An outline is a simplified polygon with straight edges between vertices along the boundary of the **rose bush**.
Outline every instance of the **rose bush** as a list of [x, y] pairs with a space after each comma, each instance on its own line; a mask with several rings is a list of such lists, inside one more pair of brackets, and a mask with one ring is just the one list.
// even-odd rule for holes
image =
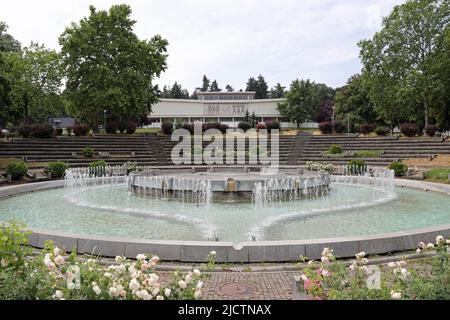
[[[23, 226], [15, 224], [0, 226], [0, 299], [43, 299], [64, 300], [68, 299], [79, 300], [158, 300], [201, 299], [203, 295], [203, 280], [207, 277], [197, 269], [184, 273], [177, 271], [168, 275], [160, 275], [155, 269], [160, 259], [154, 255], [138, 254], [135, 260], [130, 260], [119, 256], [115, 258], [115, 263], [104, 264], [97, 258], [82, 259], [76, 255], [76, 250], [69, 255], [49, 241], [45, 245], [39, 256], [33, 258], [31, 250], [28, 246], [28, 233], [23, 231]], [[215, 253], [211, 252], [207, 259], [207, 267], [213, 267], [215, 260]]]

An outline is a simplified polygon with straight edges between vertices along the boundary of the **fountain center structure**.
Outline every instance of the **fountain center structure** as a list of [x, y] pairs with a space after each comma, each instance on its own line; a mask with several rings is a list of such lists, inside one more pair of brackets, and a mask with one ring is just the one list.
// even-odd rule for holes
[[191, 201], [207, 204], [211, 202], [247, 202], [254, 201], [257, 205], [275, 201], [282, 201], [299, 200], [304, 198], [319, 197], [325, 195], [329, 192], [331, 179], [329, 173], [307, 172], [301, 169], [280, 169], [274, 174], [264, 169], [251, 167], [211, 167], [205, 171], [201, 171], [197, 168], [181, 169], [156, 169], [130, 174], [129, 189], [139, 195], [178, 200]]

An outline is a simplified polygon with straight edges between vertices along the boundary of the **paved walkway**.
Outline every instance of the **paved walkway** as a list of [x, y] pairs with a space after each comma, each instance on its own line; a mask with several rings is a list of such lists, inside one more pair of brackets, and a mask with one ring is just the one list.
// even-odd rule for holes
[[212, 273], [210, 278], [204, 281], [204, 299], [223, 300], [239, 299], [240, 300], [292, 300], [293, 280], [294, 275], [300, 275], [300, 272], [291, 272], [281, 271], [279, 272], [218, 272]]

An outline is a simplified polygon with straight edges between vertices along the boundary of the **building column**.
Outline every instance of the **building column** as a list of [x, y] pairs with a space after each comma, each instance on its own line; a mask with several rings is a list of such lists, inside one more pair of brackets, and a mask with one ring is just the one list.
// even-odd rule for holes
[[191, 118], [189, 116], [188, 121], [188, 123], [191, 124]]

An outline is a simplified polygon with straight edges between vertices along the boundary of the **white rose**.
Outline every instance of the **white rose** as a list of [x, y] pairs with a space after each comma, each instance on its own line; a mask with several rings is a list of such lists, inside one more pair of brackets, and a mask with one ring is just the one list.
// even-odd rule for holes
[[196, 286], [196, 289], [200, 289], [203, 288], [204, 283], [201, 281], [199, 281]]
[[156, 256], [154, 256], [150, 259], [150, 263], [153, 265], [155, 265], [160, 261], [159, 257], [155, 255]]
[[164, 300], [164, 297], [160, 295], [159, 294], [156, 298], [156, 300]]
[[169, 297], [171, 294], [171, 289], [170, 288], [166, 288], [164, 291], [164, 295], [167, 297]]
[[196, 290], [194, 294], [194, 298], [197, 300], [201, 298], [202, 296], [202, 294], [201, 290]]
[[308, 260], [308, 265], [310, 265], [314, 264], [315, 261], [314, 260], [310, 260], [309, 262]]
[[426, 244], [423, 242], [419, 242], [418, 245], [418, 247], [422, 249], [426, 249]]
[[104, 272], [104, 276], [107, 278], [111, 278], [114, 276], [110, 273], [106, 272], [105, 274]]
[[99, 286], [98, 285], [94, 285], [96, 286], [93, 286], [93, 291], [94, 291], [96, 295], [100, 295], [101, 294], [101, 290]]
[[145, 271], [149, 268], [149, 264], [145, 262], [144, 261], [141, 265], [141, 271]]
[[136, 279], [132, 279], [129, 284], [129, 286], [130, 290], [135, 291], [136, 291], [140, 288], [140, 284], [139, 283]]
[[401, 293], [399, 292], [391, 291], [391, 298], [397, 300], [401, 299]]
[[362, 258], [361, 261], [361, 263], [366, 264], [368, 263], [368, 259], [366, 258]]
[[112, 297], [116, 297], [118, 294], [118, 289], [115, 287], [110, 287], [109, 290], [109, 295]]
[[116, 267], [116, 271], [120, 274], [121, 274], [125, 273], [126, 269], [125, 265], [122, 264]]
[[434, 244], [430, 243], [428, 243], [426, 247], [429, 249], [433, 249], [434, 248]]
[[54, 256], [58, 256], [60, 254], [61, 250], [57, 247], [55, 247], [53, 251]]
[[126, 259], [124, 257], [120, 256], [116, 256], [115, 258], [115, 262], [117, 263], [121, 263]]
[[185, 281], [181, 280], [178, 282], [179, 287], [183, 289], [186, 289], [187, 287], [187, 285]]
[[136, 257], [137, 260], [141, 261], [146, 259], [146, 256], [143, 254], [138, 254]]
[[417, 255], [418, 254], [422, 253], [422, 249], [418, 248], [416, 251]]
[[442, 235], [438, 235], [436, 238], [436, 243], [437, 245], [442, 244], [446, 242], [444, 237]]
[[48, 253], [46, 255], [45, 253], [44, 259], [44, 263], [47, 267], [52, 261], [51, 260], [51, 255], [52, 254]]
[[2, 267], [6, 267], [8, 264], [8, 262], [3, 258], [2, 258], [0, 263]]
[[157, 287], [153, 289], [152, 294], [154, 296], [158, 295], [160, 292], [160, 291], [159, 287]]
[[59, 256], [56, 256], [54, 260], [57, 265], [60, 265], [64, 264], [65, 260], [62, 256], [58, 255]]
[[56, 265], [52, 262], [50, 262], [47, 264], [46, 265], [49, 270], [54, 270], [56, 269]]
[[213, 256], [217, 256], [215, 255], [217, 254], [215, 250], [212, 250], [209, 254], [209, 255]]
[[395, 262], [389, 262], [388, 265], [389, 268], [395, 268], [396, 265]]
[[132, 265], [128, 268], [128, 272], [131, 274], [135, 273], [136, 271], [136, 267], [135, 269], [134, 265]]
[[361, 259], [365, 257], [365, 252], [363, 251], [361, 252], [360, 252], [356, 254], [356, 258]]
[[199, 269], [194, 269], [193, 272], [194, 275], [199, 276], [201, 273]]
[[308, 279], [306, 275], [304, 274], [303, 273], [300, 277], [300, 279], [304, 280], [302, 281], [307, 281]]
[[185, 281], [188, 285], [192, 280], [192, 274], [187, 274], [185, 277]]
[[61, 299], [59, 300], [63, 299], [64, 295], [62, 291], [60, 290], [56, 290], [54, 295], [53, 296], [54, 299]]

